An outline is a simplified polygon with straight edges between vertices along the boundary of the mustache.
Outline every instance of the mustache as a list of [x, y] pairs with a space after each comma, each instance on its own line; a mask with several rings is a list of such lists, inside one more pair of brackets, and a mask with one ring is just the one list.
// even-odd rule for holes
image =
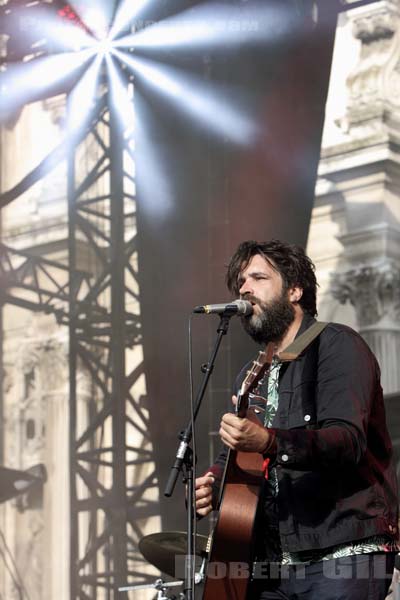
[[262, 301], [258, 298], [255, 296], [251, 294], [244, 294], [246, 295], [239, 297], [244, 300], [261, 306], [262, 305]]

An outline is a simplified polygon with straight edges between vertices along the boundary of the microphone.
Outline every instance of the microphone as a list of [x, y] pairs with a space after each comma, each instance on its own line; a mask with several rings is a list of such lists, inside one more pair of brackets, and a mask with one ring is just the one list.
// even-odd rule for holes
[[226, 313], [229, 315], [247, 316], [253, 314], [253, 306], [249, 301], [237, 299], [229, 303], [213, 304], [194, 307], [193, 313], [212, 314], [219, 314]]

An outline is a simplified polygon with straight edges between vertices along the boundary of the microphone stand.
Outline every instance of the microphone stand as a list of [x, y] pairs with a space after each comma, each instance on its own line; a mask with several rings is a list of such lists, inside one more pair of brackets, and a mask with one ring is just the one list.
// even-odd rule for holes
[[[185, 557], [185, 578], [184, 595], [187, 600], [194, 600], [194, 579], [193, 575], [194, 547], [194, 542], [193, 538], [195, 513], [194, 508], [194, 503], [195, 495], [193, 475], [193, 461], [194, 459], [192, 450], [189, 446], [192, 438], [192, 423], [190, 420], [185, 430], [180, 433], [179, 438], [180, 442], [176, 454], [175, 461], [171, 469], [169, 477], [163, 494], [168, 498], [172, 495], [179, 475], [184, 464], [185, 471], [183, 482], [187, 482], [187, 553]], [[194, 421], [196, 420], [210, 377], [213, 371], [216, 358], [223, 336], [227, 333], [229, 326], [230, 319], [236, 312], [236, 306], [234, 310], [226, 309], [221, 315], [219, 325], [217, 329], [217, 337], [207, 365], [201, 368], [204, 375], [203, 380], [197, 395], [194, 411]]]

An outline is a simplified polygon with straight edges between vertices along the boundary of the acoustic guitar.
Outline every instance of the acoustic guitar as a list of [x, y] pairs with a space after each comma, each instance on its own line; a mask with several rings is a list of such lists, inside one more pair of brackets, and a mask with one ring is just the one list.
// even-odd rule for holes
[[[253, 556], [252, 542], [253, 538], [253, 531], [264, 474], [264, 457], [259, 453], [245, 452], [229, 450], [222, 479], [218, 504], [218, 516], [212, 539], [202, 600], [245, 600], [250, 579]], [[246, 376], [241, 386], [236, 407], [236, 415], [241, 418], [245, 417], [260, 422], [256, 414], [261, 408], [249, 406], [249, 396], [269, 368], [274, 354], [273, 345], [269, 344], [264, 352], [260, 352]]]

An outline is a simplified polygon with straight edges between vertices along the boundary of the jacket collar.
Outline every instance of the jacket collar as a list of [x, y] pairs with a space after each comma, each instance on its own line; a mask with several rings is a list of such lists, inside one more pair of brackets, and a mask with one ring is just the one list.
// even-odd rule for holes
[[302, 321], [298, 331], [294, 339], [296, 339], [300, 335], [314, 323], [316, 322], [316, 319], [308, 313], [304, 313]]

